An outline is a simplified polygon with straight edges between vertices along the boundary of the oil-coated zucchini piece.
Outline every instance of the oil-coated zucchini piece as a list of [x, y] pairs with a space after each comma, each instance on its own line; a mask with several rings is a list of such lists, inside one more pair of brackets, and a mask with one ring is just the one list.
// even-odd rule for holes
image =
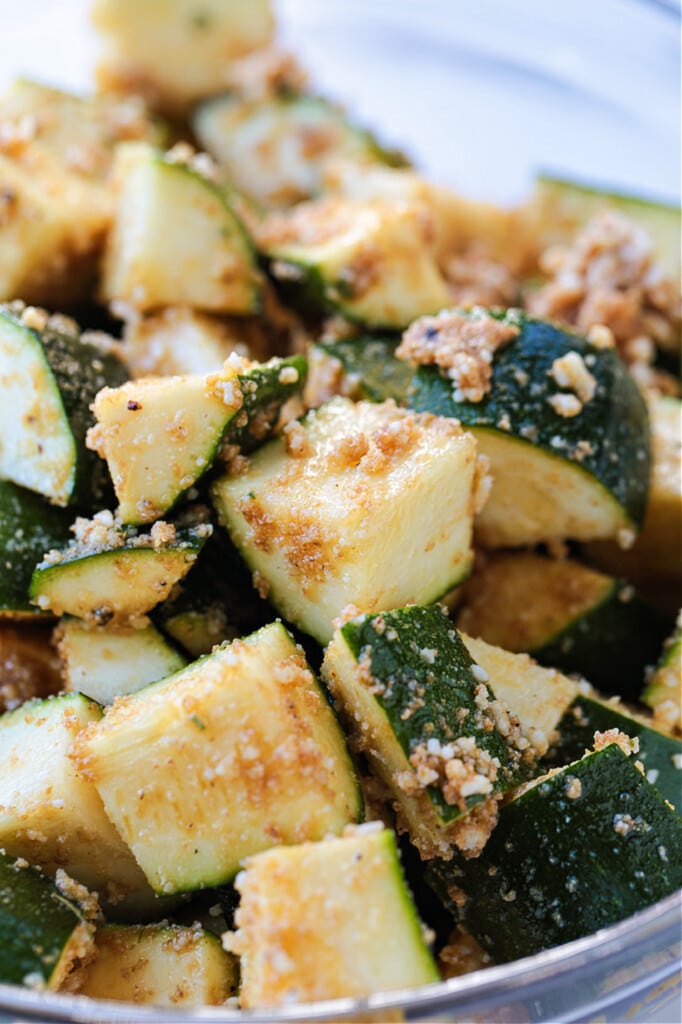
[[679, 614], [675, 630], [665, 642], [663, 651], [647, 682], [641, 697], [642, 702], [653, 710], [655, 723], [661, 728], [682, 733], [682, 613]]
[[[348, 727], [378, 775], [386, 785], [398, 810], [399, 823], [425, 858], [450, 857], [455, 846], [475, 856], [495, 823], [497, 799], [533, 773], [537, 752], [523, 730], [488, 686], [489, 674], [475, 663], [441, 607], [412, 607], [353, 619], [338, 629], [324, 656], [323, 674]], [[466, 813], [478, 807], [471, 827]]]
[[164, 923], [156, 925], [135, 926], [106, 924], [97, 927], [94, 938], [95, 958], [79, 975], [77, 993], [93, 998], [167, 1007], [186, 1006], [219, 1005], [236, 992], [238, 975], [236, 961], [222, 947], [218, 938], [199, 927], [183, 927]]
[[0, 477], [42, 494], [56, 505], [87, 504], [102, 499], [107, 481], [106, 470], [85, 446], [85, 435], [93, 420], [90, 405], [98, 391], [106, 385], [117, 386], [127, 379], [127, 370], [114, 354], [81, 339], [76, 323], [63, 317], [49, 317], [44, 312], [14, 303], [0, 307], [0, 385], [4, 397], [0, 410]]
[[9, 855], [22, 858], [51, 874], [61, 867], [73, 878], [115, 903], [130, 895], [151, 898], [144, 876], [126, 845], [106, 815], [102, 802], [86, 769], [81, 772], [71, 759], [74, 742], [103, 714], [98, 704], [79, 694], [69, 694], [29, 703], [0, 717], [0, 845]]
[[615, 742], [523, 788], [501, 809], [499, 823], [478, 859], [434, 862], [428, 869], [431, 882], [452, 911], [497, 962], [507, 962], [579, 938], [621, 920], [672, 893], [682, 884], [682, 863], [678, 855], [682, 838], [682, 821]]
[[39, 495], [7, 481], [0, 480], [0, 546], [3, 570], [0, 574], [0, 619], [11, 618], [35, 618], [41, 611], [29, 603], [29, 590], [32, 574], [37, 563], [46, 551], [66, 544], [69, 538], [69, 528], [74, 514], [70, 511], [56, 508]]
[[377, 163], [394, 163], [400, 156], [383, 149], [369, 132], [351, 123], [344, 111], [324, 98], [310, 95], [281, 95], [265, 98], [243, 98], [233, 93], [210, 98], [197, 108], [191, 121], [199, 143], [218, 161], [227, 179], [255, 201], [269, 205], [286, 206], [314, 196], [320, 192], [326, 168], [330, 161], [341, 158], [351, 160], [364, 167]]
[[339, 312], [349, 319], [372, 327], [402, 329], [418, 316], [437, 312], [450, 303], [450, 293], [436, 263], [428, 213], [419, 206], [383, 200], [360, 202], [336, 198], [299, 203], [288, 213], [272, 214], [259, 231], [259, 243], [269, 262], [270, 271], [286, 299], [312, 313]]
[[253, 455], [245, 472], [220, 478], [212, 488], [215, 505], [237, 548], [264, 587], [264, 593], [285, 618], [324, 644], [332, 637], [334, 619], [349, 605], [368, 612], [437, 600], [467, 575], [470, 565], [471, 520], [475, 501], [475, 440], [450, 420], [404, 412], [390, 403], [380, 405], [337, 398], [287, 428], [285, 437], [274, 439]]
[[302, 653], [279, 622], [266, 627], [245, 640], [222, 646], [174, 676], [116, 702], [101, 722], [80, 739], [76, 761], [90, 772], [110, 817], [134, 853], [155, 891], [172, 893], [219, 885], [235, 876], [244, 857], [277, 844], [315, 840], [342, 828], [362, 813], [359, 790], [340, 728]]
[[143, 534], [115, 525], [111, 512], [100, 512], [91, 520], [77, 519], [75, 525], [76, 539], [66, 548], [49, 551], [33, 572], [29, 598], [40, 609], [57, 615], [68, 614], [102, 625], [114, 620], [123, 621], [145, 614], [168, 596], [172, 588], [190, 569], [212, 531], [210, 524], [179, 528], [158, 520], [149, 532]]
[[78, 907], [61, 893], [53, 882], [25, 863], [0, 851], [0, 942], [3, 946], [0, 961], [0, 983], [22, 985], [39, 990], [45, 988], [53, 990], [70, 989], [82, 966], [94, 953], [90, 926], [86, 924]]
[[456, 418], [476, 436], [480, 451], [490, 459], [493, 482], [491, 495], [476, 522], [477, 537], [485, 547], [524, 546], [559, 538], [588, 539], [619, 536], [623, 543], [631, 542], [644, 517], [651, 464], [647, 408], [637, 387], [614, 350], [595, 347], [579, 335], [512, 310], [502, 314], [475, 309], [471, 311], [449, 311], [433, 321], [428, 317], [411, 327], [401, 349], [408, 361], [439, 364], [419, 366], [407, 400], [411, 408]]
[[145, 95], [156, 105], [173, 112], [182, 111], [202, 97], [221, 91], [224, 87], [229, 64], [252, 50], [267, 46], [275, 32], [270, 0], [164, 0], [95, 0], [93, 12], [95, 26], [103, 36], [105, 46], [102, 63], [98, 69], [98, 83], [102, 91], [125, 92]]
[[223, 191], [191, 166], [141, 143], [133, 143], [119, 148], [112, 174], [117, 188], [116, 212], [106, 251], [102, 291], [105, 300], [120, 300], [141, 311], [173, 304], [184, 304], [210, 311], [247, 315], [257, 310], [260, 302], [260, 283], [250, 239]]
[[552, 559], [530, 552], [507, 552], [491, 555], [468, 583], [456, 624], [464, 631], [510, 651], [526, 651], [542, 664], [557, 667], [564, 672], [579, 673], [603, 691], [636, 701], [641, 690], [645, 667], [653, 663], [669, 629], [667, 618], [640, 599], [630, 585], [590, 569], [571, 559]]
[[563, 765], [578, 758], [594, 744], [596, 732], [607, 736], [616, 731], [636, 741], [636, 760], [642, 765], [648, 780], [676, 810], [678, 816], [682, 817], [682, 741], [659, 730], [656, 723], [614, 700], [606, 701], [593, 694], [578, 693], [557, 725], [556, 739], [550, 754], [549, 763]]
[[301, 356], [274, 360], [260, 366], [232, 356], [218, 372], [203, 376], [151, 378], [130, 382], [116, 389], [104, 388], [96, 397], [93, 408], [97, 423], [88, 436], [88, 443], [107, 462], [119, 503], [119, 514], [124, 522], [137, 525], [159, 519], [205, 473], [217, 456], [222, 444], [237, 444], [247, 449], [264, 440], [272, 432], [283, 404], [303, 388], [307, 362]]
[[109, 705], [119, 696], [129, 694], [178, 671], [186, 665], [186, 660], [163, 636], [152, 624], [136, 629], [129, 626], [98, 626], [73, 618], [66, 618], [60, 624], [55, 636], [63, 668], [65, 690], [82, 693], [102, 705]]
[[232, 948], [240, 954], [242, 978], [240, 1001], [245, 1008], [284, 1005], [294, 1000], [304, 1002], [369, 995], [375, 992], [425, 985], [438, 980], [438, 972], [425, 941], [412, 898], [404, 880], [393, 833], [376, 822], [348, 831], [340, 838], [270, 850], [250, 858], [236, 882], [242, 898], [235, 917], [239, 929], [231, 938]]

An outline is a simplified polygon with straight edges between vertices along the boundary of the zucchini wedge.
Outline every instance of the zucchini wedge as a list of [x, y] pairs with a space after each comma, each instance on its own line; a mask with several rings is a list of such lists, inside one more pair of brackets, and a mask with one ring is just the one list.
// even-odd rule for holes
[[[412, 409], [457, 418], [476, 438], [481, 452], [488, 457], [494, 482], [489, 499], [476, 521], [476, 537], [484, 547], [518, 547], [564, 538], [583, 540], [618, 536], [624, 544], [632, 541], [644, 518], [651, 460], [647, 407], [635, 383], [614, 350], [597, 348], [579, 335], [513, 310], [504, 313], [474, 309], [448, 312], [433, 321], [427, 318], [411, 328], [422, 346], [438, 349], [452, 329], [473, 321], [483, 330], [488, 320], [515, 330], [516, 334], [494, 352], [489, 389], [470, 401], [436, 365], [418, 367], [407, 400]], [[582, 400], [578, 394], [584, 382], [589, 388]]]
[[487, 686], [488, 673], [475, 663], [441, 607], [410, 607], [390, 612], [361, 616], [340, 626], [326, 650], [322, 673], [357, 744], [388, 789], [398, 813], [398, 826], [408, 833], [424, 859], [452, 856], [455, 846], [475, 857], [494, 825], [498, 798], [533, 774], [537, 753], [520, 726]]
[[240, 1000], [244, 1008], [281, 1006], [295, 1001], [307, 1002], [346, 997], [362, 997], [373, 993], [428, 984], [439, 980], [436, 965], [426, 945], [416, 910], [403, 876], [394, 835], [377, 821], [346, 831], [342, 837], [263, 852], [248, 859], [236, 883], [242, 898], [235, 917], [239, 929], [230, 938], [231, 948], [240, 954], [242, 977]]
[[142, 143], [131, 143], [119, 148], [112, 173], [117, 195], [114, 223], [108, 238], [103, 271], [102, 294], [106, 301], [120, 301], [142, 311], [175, 304], [186, 304], [203, 310], [241, 315], [257, 312], [260, 302], [260, 280], [250, 240], [241, 222], [230, 206], [226, 193], [191, 166]]
[[39, 609], [58, 615], [68, 614], [101, 625], [133, 619], [144, 614], [168, 597], [174, 584], [189, 571], [213, 529], [209, 524], [179, 528], [159, 520], [148, 534], [115, 526], [111, 512], [100, 512], [91, 520], [78, 519], [75, 524], [76, 538], [67, 548], [50, 551], [34, 570], [29, 591], [30, 599]]
[[65, 545], [69, 540], [72, 512], [50, 505], [44, 498], [32, 491], [26, 490], [8, 481], [0, 480], [0, 549], [2, 553], [2, 571], [0, 575], [0, 619], [35, 619], [42, 611], [29, 603], [29, 591], [32, 575], [36, 565], [48, 550]]
[[280, 843], [291, 844], [339, 832], [361, 814], [361, 796], [340, 728], [300, 649], [280, 623], [274, 623], [245, 639], [219, 648], [175, 675], [116, 702], [97, 726], [79, 738], [75, 761], [91, 774], [110, 818], [135, 855], [155, 892], [173, 893], [220, 885], [235, 876], [244, 857]]
[[117, 387], [129, 376], [122, 363], [113, 353], [83, 340], [75, 323], [64, 317], [52, 316], [18, 302], [0, 306], [0, 382], [5, 400], [0, 407], [0, 477], [42, 494], [56, 505], [93, 505], [105, 498], [108, 481], [106, 470], [85, 445], [85, 434], [93, 421], [90, 405], [98, 391], [106, 385]]
[[510, 651], [526, 651], [542, 664], [556, 667], [564, 672], [581, 674], [602, 691], [635, 701], [639, 695], [646, 666], [654, 662], [669, 629], [669, 619], [639, 598], [631, 585], [594, 571], [571, 559], [552, 559], [530, 552], [505, 552], [491, 555], [467, 584], [457, 622], [459, 629]]
[[499, 822], [480, 858], [431, 862], [426, 876], [449, 908], [497, 963], [505, 963], [593, 933], [597, 929], [618, 922], [674, 892], [682, 883], [682, 864], [678, 855], [682, 838], [682, 821], [615, 742], [525, 786], [501, 809]]
[[352, 124], [343, 110], [322, 97], [310, 95], [281, 95], [265, 98], [244, 98], [232, 93], [211, 98], [200, 105], [193, 114], [192, 125], [201, 146], [217, 160], [227, 180], [255, 201], [270, 206], [287, 206], [315, 196], [321, 192], [326, 169], [330, 162], [341, 158], [354, 161], [362, 166], [400, 161], [399, 155], [382, 148], [371, 133]]
[[83, 966], [94, 953], [91, 928], [86, 923], [79, 908], [58, 889], [55, 884], [36, 869], [0, 851], [0, 940], [3, 952], [0, 961], [0, 983], [26, 986], [37, 990], [46, 989], [59, 991], [72, 988]]
[[679, 614], [674, 632], [667, 638], [657, 664], [651, 673], [641, 696], [641, 702], [652, 709], [656, 726], [682, 734], [682, 613]]
[[143, 926], [105, 924], [96, 928], [94, 939], [95, 957], [78, 976], [78, 995], [137, 1004], [153, 1004], [161, 1007], [220, 1005], [236, 993], [238, 977], [236, 960], [223, 949], [218, 938], [198, 926], [186, 927], [163, 923]]
[[61, 621], [55, 633], [55, 640], [63, 668], [64, 688], [67, 692], [79, 692], [103, 705], [111, 705], [116, 697], [134, 692], [182, 669], [187, 661], [163, 636], [152, 624], [138, 630], [129, 626], [101, 627], [73, 618], [68, 618]]
[[428, 214], [420, 206], [380, 199], [363, 202], [332, 197], [298, 204], [287, 213], [271, 214], [258, 230], [258, 243], [269, 264], [269, 270], [286, 301], [313, 315], [338, 312], [348, 319], [375, 328], [402, 329], [419, 316], [437, 312], [450, 304], [450, 292], [436, 262]]
[[349, 605], [368, 612], [437, 600], [468, 575], [471, 559], [470, 536], [475, 494], [476, 460], [475, 441], [450, 420], [399, 410], [391, 403], [380, 405], [337, 398], [286, 428], [285, 436], [271, 441], [251, 456], [246, 471], [218, 478], [211, 491], [219, 517], [248, 566], [257, 574], [259, 588], [285, 618], [323, 644], [333, 635], [333, 620]]
[[306, 361], [301, 355], [287, 359], [274, 359], [265, 364], [251, 364], [236, 357], [229, 358], [219, 372], [204, 376], [152, 378], [130, 382], [116, 389], [104, 388], [92, 404], [97, 424], [88, 434], [88, 443], [108, 464], [119, 505], [118, 513], [125, 523], [139, 525], [158, 519], [172, 508], [180, 496], [196, 483], [217, 457], [222, 444], [236, 444], [247, 450], [266, 439], [273, 430], [283, 403], [302, 390], [306, 373]]

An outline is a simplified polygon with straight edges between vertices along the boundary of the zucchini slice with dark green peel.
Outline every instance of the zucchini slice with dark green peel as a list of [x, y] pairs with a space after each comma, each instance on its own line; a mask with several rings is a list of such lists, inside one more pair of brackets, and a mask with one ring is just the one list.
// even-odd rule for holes
[[94, 938], [96, 956], [79, 977], [78, 994], [93, 998], [170, 1007], [219, 1005], [236, 992], [238, 983], [237, 960], [223, 949], [219, 938], [199, 927], [182, 927], [172, 924], [161, 923], [150, 925], [102, 925], [97, 927]]
[[653, 710], [655, 723], [662, 728], [682, 734], [682, 612], [678, 617], [676, 628], [666, 641], [659, 659], [647, 682], [641, 696], [641, 702]]
[[303, 654], [281, 623], [273, 623], [247, 638], [220, 647], [173, 676], [117, 701], [95, 728], [80, 738], [73, 758], [91, 772], [107, 812], [157, 892], [174, 893], [224, 884], [236, 875], [244, 857], [275, 845], [319, 840], [329, 833], [339, 833], [362, 814], [362, 800], [343, 734], [324, 693], [308, 667]]
[[116, 215], [106, 251], [102, 289], [106, 301], [120, 300], [144, 311], [170, 305], [186, 304], [198, 309], [241, 315], [257, 312], [260, 305], [260, 279], [250, 238], [230, 204], [226, 193], [187, 164], [178, 162], [149, 146], [133, 143], [119, 147], [112, 175], [120, 182]]
[[638, 597], [630, 585], [594, 571], [571, 559], [552, 559], [530, 552], [507, 552], [492, 555], [468, 583], [463, 606], [457, 618], [458, 627], [474, 636], [511, 651], [527, 651], [541, 664], [552, 666], [569, 673], [579, 673], [601, 690], [632, 700], [638, 699], [646, 666], [653, 663], [669, 629], [669, 620]]
[[269, 205], [286, 206], [318, 194], [322, 189], [325, 169], [330, 160], [349, 159], [364, 165], [378, 163], [399, 167], [406, 162], [397, 152], [385, 150], [369, 132], [352, 124], [343, 110], [322, 97], [309, 95], [282, 95], [267, 99], [243, 98], [233, 93], [211, 98], [197, 108], [191, 120], [199, 143], [219, 162], [226, 179], [257, 201]]
[[656, 722], [643, 718], [617, 702], [604, 701], [595, 696], [579, 694], [567, 709], [557, 727], [557, 738], [550, 753], [549, 764], [562, 765], [581, 757], [585, 751], [592, 748], [596, 732], [607, 734], [615, 730], [639, 742], [635, 759], [641, 763], [648, 779], [671, 804], [682, 818], [682, 740], [659, 731]]
[[[491, 387], [479, 402], [457, 400], [452, 381], [433, 366], [418, 368], [406, 399], [411, 408], [456, 418], [475, 435], [481, 452], [489, 458], [494, 481], [490, 498], [476, 521], [477, 536], [484, 547], [525, 546], [558, 538], [587, 539], [619, 536], [626, 542], [633, 539], [645, 513], [651, 459], [647, 408], [637, 386], [614, 350], [597, 348], [581, 336], [512, 310], [503, 313], [491, 311], [488, 316], [518, 328], [518, 335], [498, 350], [493, 357]], [[560, 415], [549, 401], [563, 393], [553, 374], [554, 363], [574, 352], [596, 383], [595, 392], [576, 415]], [[463, 318], [485, 315], [484, 311], [458, 311]]]
[[497, 826], [479, 858], [432, 862], [426, 876], [448, 907], [498, 963], [505, 963], [587, 935], [636, 913], [675, 891], [682, 883], [682, 862], [678, 856], [682, 841], [682, 821], [615, 742], [524, 787], [501, 810]]
[[80, 692], [103, 705], [111, 705], [117, 696], [129, 694], [178, 671], [186, 665], [186, 660], [152, 624], [138, 629], [128, 626], [109, 627], [96, 626], [75, 618], [66, 618], [60, 622], [55, 637], [63, 668], [64, 688], [67, 692]]
[[60, 891], [53, 882], [36, 869], [0, 851], [0, 942], [3, 946], [0, 961], [0, 981], [5, 984], [23, 985], [37, 990], [44, 989], [58, 990], [64, 987], [70, 977], [94, 952], [91, 927], [87, 925], [79, 908]]
[[[102, 625], [115, 621], [122, 622], [143, 615], [168, 597], [174, 585], [187, 574], [212, 531], [210, 524], [188, 527], [178, 527], [158, 521], [147, 534], [114, 526], [110, 512], [101, 534], [97, 517], [85, 522], [79, 538], [65, 549], [51, 551], [34, 571], [30, 587], [30, 600], [40, 609], [58, 615], [68, 614]], [[88, 540], [88, 527], [93, 527], [92, 540]]]
[[7, 481], [0, 480], [0, 549], [2, 553], [2, 568], [0, 572], [0, 619], [13, 618], [34, 618], [44, 613], [29, 602], [29, 591], [32, 575], [36, 565], [47, 551], [64, 545], [69, 541], [73, 511], [58, 508], [50, 504], [41, 496]]
[[89, 405], [103, 386], [118, 386], [129, 377], [122, 363], [114, 354], [81, 339], [75, 324], [63, 317], [51, 317], [18, 303], [0, 307], [0, 386], [4, 395], [0, 411], [0, 477], [42, 494], [56, 505], [97, 505], [107, 496], [109, 483], [106, 469], [85, 446], [85, 434], [94, 421]]
[[302, 356], [251, 366], [240, 358], [228, 359], [220, 371], [206, 376], [160, 377], [131, 381], [116, 389], [105, 388], [96, 397], [93, 408], [98, 424], [89, 432], [88, 443], [107, 462], [119, 503], [119, 515], [126, 524], [139, 525], [158, 519], [172, 508], [180, 497], [200, 479], [218, 456], [222, 445], [235, 444], [248, 451], [271, 435], [283, 404], [304, 386], [307, 364]]
[[316, 375], [323, 388], [329, 379], [335, 379], [335, 364], [340, 369], [339, 378], [340, 393], [377, 402], [393, 399], [399, 403], [405, 399], [413, 374], [413, 368], [406, 362], [395, 357], [395, 351], [401, 339], [394, 335], [371, 334], [355, 336], [334, 341], [315, 343], [309, 355], [311, 371], [311, 383], [314, 394]]
[[487, 684], [488, 674], [475, 663], [441, 607], [413, 607], [357, 618], [340, 627], [326, 650], [322, 674], [353, 735], [399, 808], [400, 823], [424, 857], [451, 856], [455, 844], [468, 850], [467, 820], [472, 808], [481, 807], [494, 825], [496, 798], [532, 775], [535, 768], [535, 750]]

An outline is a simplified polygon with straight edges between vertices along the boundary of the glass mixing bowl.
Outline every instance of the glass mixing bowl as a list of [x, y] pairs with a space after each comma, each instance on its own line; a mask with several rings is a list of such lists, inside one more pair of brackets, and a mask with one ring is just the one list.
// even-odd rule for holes
[[[562, 5], [540, 0], [479, 0], [474, 4], [459, 0], [281, 0], [277, 5], [285, 37], [302, 57], [322, 91], [340, 99], [388, 142], [400, 144], [429, 176], [474, 197], [506, 202], [522, 200], [538, 170], [673, 202], [680, 201], [679, 5], [663, 0], [577, 0]], [[427, 988], [330, 1003], [245, 1014], [225, 1008], [161, 1010], [47, 994], [0, 985], [0, 1020], [125, 1021], [245, 1021], [340, 1020], [370, 1014], [377, 1020], [491, 1022], [653, 1022], [675, 1024], [682, 1019], [680, 980], [681, 900], [678, 893], [619, 924], [513, 964], [486, 969]], [[0, 41], [0, 87], [20, 72], [69, 87], [88, 88], [96, 48], [87, 26], [87, 0], [26, 0], [4, 15]]]

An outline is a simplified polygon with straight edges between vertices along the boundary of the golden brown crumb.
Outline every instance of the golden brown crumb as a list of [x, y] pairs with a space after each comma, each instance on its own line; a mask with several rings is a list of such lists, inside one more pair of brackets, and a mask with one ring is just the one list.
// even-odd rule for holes
[[475, 306], [508, 308], [513, 305], [518, 293], [518, 282], [507, 266], [491, 257], [480, 243], [473, 242], [461, 253], [457, 253], [445, 261], [442, 269], [454, 304], [465, 307]]
[[593, 749], [596, 751], [602, 750], [607, 746], [614, 743], [618, 746], [627, 757], [639, 751], [639, 738], [635, 737], [631, 738], [617, 729], [617, 727], [603, 732], [598, 731], [594, 733]]

